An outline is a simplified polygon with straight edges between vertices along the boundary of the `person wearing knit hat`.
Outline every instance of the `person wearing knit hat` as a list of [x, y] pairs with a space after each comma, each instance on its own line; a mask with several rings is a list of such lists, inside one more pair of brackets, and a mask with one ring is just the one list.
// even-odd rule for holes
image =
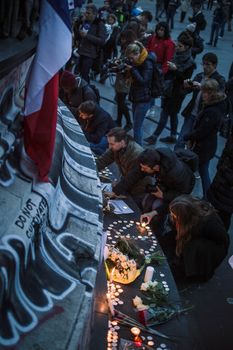
[[76, 84], [76, 82], [75, 75], [69, 71], [63, 71], [61, 75], [60, 81], [60, 85], [65, 91], [69, 91], [74, 89]]
[[196, 27], [196, 23], [191, 23], [186, 26], [186, 30], [187, 30], [192, 33], [195, 32]]
[[196, 55], [201, 53], [204, 49], [204, 41], [201, 37], [196, 31], [196, 23], [192, 23], [188, 25], [187, 24], [185, 31], [186, 32], [191, 36], [193, 40], [193, 44], [191, 50], [192, 56], [195, 60]]
[[92, 87], [83, 79], [79, 76], [75, 76], [74, 74], [66, 70], [61, 73], [60, 80], [60, 86], [59, 97], [67, 106], [74, 115], [74, 116], [78, 113], [78, 108], [82, 102], [89, 100], [96, 102], [99, 102], [96, 94]]

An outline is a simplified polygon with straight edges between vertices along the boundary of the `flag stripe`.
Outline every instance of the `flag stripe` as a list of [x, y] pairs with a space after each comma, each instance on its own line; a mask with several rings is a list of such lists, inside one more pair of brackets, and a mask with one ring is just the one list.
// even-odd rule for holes
[[70, 15], [68, 7], [68, 0], [64, 1], [52, 0], [47, 0], [53, 8], [59, 15], [60, 17], [68, 28], [69, 28], [70, 32], [72, 30], [71, 26]]
[[55, 140], [57, 115], [59, 71], [65, 64], [71, 56], [72, 48], [72, 36], [67, 0], [41, 0], [40, 27], [40, 31], [37, 49], [30, 71], [26, 85], [27, 95], [26, 93], [24, 113], [25, 117], [24, 122], [24, 144], [27, 155], [34, 161], [38, 168], [39, 181], [48, 181], [48, 175], [52, 160]]

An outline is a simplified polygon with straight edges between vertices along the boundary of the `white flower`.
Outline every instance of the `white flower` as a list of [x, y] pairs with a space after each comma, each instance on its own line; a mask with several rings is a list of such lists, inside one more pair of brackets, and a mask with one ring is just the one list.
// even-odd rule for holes
[[137, 306], [137, 310], [140, 311], [146, 310], [150, 308], [149, 307], [148, 305], [140, 304]]
[[138, 305], [142, 305], [142, 299], [140, 297], [137, 296], [133, 299], [133, 303], [136, 308]]

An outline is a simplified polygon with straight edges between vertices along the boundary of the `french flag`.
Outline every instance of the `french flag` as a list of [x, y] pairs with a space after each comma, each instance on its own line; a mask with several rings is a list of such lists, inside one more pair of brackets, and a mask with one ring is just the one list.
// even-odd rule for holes
[[42, 0], [41, 3], [39, 36], [37, 48], [27, 79], [26, 86], [26, 93], [24, 111], [24, 147], [27, 155], [36, 165], [38, 172], [38, 180], [44, 182], [49, 181], [48, 176], [52, 160], [55, 141], [57, 116], [58, 96], [59, 71], [70, 58], [72, 51], [72, 38], [71, 23], [67, 0]]

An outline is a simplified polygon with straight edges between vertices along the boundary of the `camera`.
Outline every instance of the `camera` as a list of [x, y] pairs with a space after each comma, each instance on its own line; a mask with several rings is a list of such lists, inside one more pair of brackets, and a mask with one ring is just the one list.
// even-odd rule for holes
[[108, 60], [106, 64], [103, 66], [103, 70], [101, 71], [108, 73], [123, 73], [125, 70], [126, 66], [131, 64], [131, 62], [127, 59], [111, 59], [113, 60]]
[[188, 80], [188, 85], [191, 87], [193, 87], [194, 84], [192, 80]]

